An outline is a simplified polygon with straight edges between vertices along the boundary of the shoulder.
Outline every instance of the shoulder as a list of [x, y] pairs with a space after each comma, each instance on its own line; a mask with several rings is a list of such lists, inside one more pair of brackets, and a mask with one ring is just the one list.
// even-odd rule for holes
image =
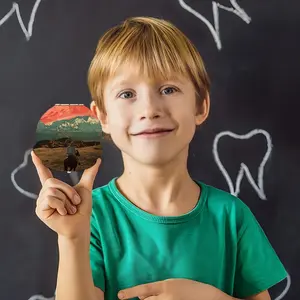
[[108, 201], [112, 201], [111, 200], [114, 196], [112, 193], [112, 192], [110, 187], [112, 179], [110, 182], [105, 185], [95, 188], [92, 191], [92, 200], [93, 208], [99, 206], [107, 204]]
[[95, 188], [92, 191], [92, 195], [93, 205], [95, 202], [99, 202], [101, 199], [105, 198], [110, 195], [109, 182], [108, 184]]
[[203, 196], [205, 210], [206, 210], [208, 214], [219, 220], [223, 220], [227, 224], [232, 224], [229, 226], [234, 226], [237, 230], [251, 222], [255, 221], [255, 218], [249, 207], [238, 197], [229, 193], [225, 191], [204, 183], [199, 181], [195, 181], [202, 187], [202, 191], [204, 194], [204, 198]]
[[200, 186], [205, 194], [206, 206], [210, 209], [218, 209], [218, 210], [222, 209], [236, 213], [240, 213], [244, 210], [249, 210], [249, 208], [241, 199], [234, 195], [230, 194], [230, 193], [215, 187], [207, 184], [200, 181], [196, 181]]
[[115, 178], [111, 180], [107, 183], [108, 184], [93, 189], [92, 192], [92, 218], [96, 217], [97, 219], [110, 216], [118, 211], [118, 201], [117, 201], [112, 187], [112, 183], [115, 179]]

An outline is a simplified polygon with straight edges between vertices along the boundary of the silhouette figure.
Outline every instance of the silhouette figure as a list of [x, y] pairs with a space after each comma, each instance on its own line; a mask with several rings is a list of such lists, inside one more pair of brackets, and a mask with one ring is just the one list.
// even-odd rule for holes
[[79, 163], [80, 166], [80, 163], [78, 161], [80, 154], [78, 150], [76, 150], [75, 146], [71, 145], [67, 147], [67, 157], [64, 161], [64, 170], [69, 172], [70, 171], [76, 171], [76, 168]]

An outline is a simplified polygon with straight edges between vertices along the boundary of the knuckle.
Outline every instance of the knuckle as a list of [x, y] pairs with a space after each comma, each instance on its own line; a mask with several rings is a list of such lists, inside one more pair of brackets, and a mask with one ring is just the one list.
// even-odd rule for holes
[[63, 199], [65, 195], [64, 194], [63, 192], [58, 189], [54, 187], [51, 187], [50, 190], [50, 194], [54, 196], [55, 197], [62, 199]]
[[53, 193], [57, 192], [56, 191], [56, 188], [52, 186], [49, 186], [47, 190]]
[[47, 195], [51, 195], [56, 196], [58, 195], [58, 192], [56, 188], [51, 186], [47, 188]]
[[47, 181], [44, 182], [44, 186], [49, 188], [50, 187], [51, 187], [58, 184], [60, 181], [57, 179], [53, 177], [51, 177], [45, 180]]
[[57, 205], [59, 201], [57, 199], [50, 195], [47, 195], [46, 198], [47, 204], [51, 206], [51, 207], [55, 205], [55, 206]]
[[45, 195], [45, 200], [48, 204], [52, 204], [54, 200], [52, 196], [50, 195]]
[[44, 199], [48, 202], [53, 201], [53, 196], [52, 195], [47, 193], [47, 194], [44, 195]]
[[66, 200], [65, 203], [66, 207], [71, 208], [73, 206], [72, 203], [68, 200]]

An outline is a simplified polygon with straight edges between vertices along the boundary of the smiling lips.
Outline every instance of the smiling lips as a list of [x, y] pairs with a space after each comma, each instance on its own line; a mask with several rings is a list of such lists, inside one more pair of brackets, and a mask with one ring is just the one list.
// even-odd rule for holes
[[175, 129], [163, 128], [153, 128], [151, 129], [147, 129], [135, 134], [131, 134], [134, 136], [149, 137], [157, 137], [166, 135], [173, 131]]

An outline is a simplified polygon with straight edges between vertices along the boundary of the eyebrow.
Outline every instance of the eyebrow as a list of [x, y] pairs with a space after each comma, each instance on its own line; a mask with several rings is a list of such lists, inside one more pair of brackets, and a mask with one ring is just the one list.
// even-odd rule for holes
[[[123, 85], [126, 85], [130, 83], [131, 82], [125, 79], [121, 80], [119, 80], [113, 83], [113, 84], [110, 89], [110, 91], [114, 91], [114, 90]], [[172, 81], [177, 82], [183, 85], [185, 84], [180, 78], [176, 76], [173, 76], [171, 77], [164, 81], [167, 81], [165, 82]]]
[[115, 82], [111, 87], [110, 91], [113, 91], [117, 88], [122, 85], [125, 85], [129, 83], [127, 80], [119, 80]]

